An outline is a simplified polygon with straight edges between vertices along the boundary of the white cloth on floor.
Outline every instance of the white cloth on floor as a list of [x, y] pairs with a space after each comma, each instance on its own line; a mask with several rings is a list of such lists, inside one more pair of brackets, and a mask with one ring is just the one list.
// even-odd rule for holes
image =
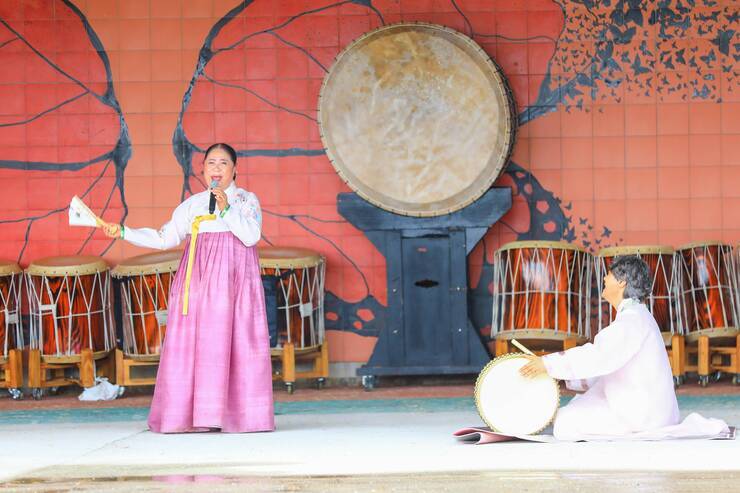
[[[648, 431], [628, 434], [623, 436], [611, 435], [598, 436], [594, 435], [588, 436], [587, 441], [649, 441], [673, 439], [735, 440], [735, 428], [727, 426], [722, 420], [704, 418], [698, 414], [692, 413], [682, 422], [676, 425]], [[478, 427], [468, 427], [457, 431], [453, 434], [461, 441], [477, 445], [518, 440], [531, 442], [550, 443], [563, 442], [567, 440], [557, 440], [552, 434], [552, 429], [547, 429], [543, 433], [535, 435], [521, 435], [517, 436], [507, 435], [492, 431], [488, 428]]]
[[662, 337], [654, 318], [645, 305], [631, 299], [626, 299], [619, 305], [614, 322], [596, 335], [594, 342], [542, 358], [548, 373], [553, 378], [564, 380], [569, 388], [586, 391], [558, 410], [554, 423], [554, 436], [559, 440], [580, 440], [636, 437], [641, 434], [649, 439], [714, 436], [729, 429], [722, 420], [708, 420], [698, 415], [691, 415], [679, 425], [679, 412], [673, 385], [672, 373]]
[[107, 378], [103, 377], [96, 377], [96, 383], [94, 386], [86, 388], [78, 398], [81, 401], [90, 401], [113, 400], [123, 395], [124, 391], [124, 387], [109, 383]]

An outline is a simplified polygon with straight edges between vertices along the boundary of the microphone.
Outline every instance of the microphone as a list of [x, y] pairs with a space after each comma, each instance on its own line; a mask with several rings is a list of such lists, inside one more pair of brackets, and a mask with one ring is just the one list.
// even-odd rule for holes
[[[210, 194], [209, 205], [209, 214], [213, 214], [215, 210], [216, 200], [215, 196], [212, 191]], [[218, 181], [214, 180], [212, 180], [210, 184], [210, 188], [212, 189], [216, 187], [218, 185]]]

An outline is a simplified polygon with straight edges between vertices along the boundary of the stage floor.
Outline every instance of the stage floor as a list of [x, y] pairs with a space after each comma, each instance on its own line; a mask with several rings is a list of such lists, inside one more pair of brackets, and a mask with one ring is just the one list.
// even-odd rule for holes
[[[362, 393], [368, 399], [276, 400], [276, 433], [232, 435], [215, 433], [171, 435], [157, 435], [146, 431], [146, 407], [34, 409], [0, 411], [0, 487], [0, 491], [424, 491], [550, 491], [618, 491], [640, 489], [646, 491], [737, 491], [740, 481], [740, 441], [688, 441], [597, 443], [503, 443], [477, 446], [458, 443], [451, 435], [457, 428], [480, 424], [471, 397], [443, 397], [389, 398], [384, 394]], [[695, 411], [740, 425], [740, 394], [678, 396], [683, 415]]]

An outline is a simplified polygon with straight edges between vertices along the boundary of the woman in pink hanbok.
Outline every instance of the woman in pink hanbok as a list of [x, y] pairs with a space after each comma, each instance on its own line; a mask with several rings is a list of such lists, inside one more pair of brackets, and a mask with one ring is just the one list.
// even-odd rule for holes
[[[261, 211], [256, 195], [235, 185], [236, 152], [230, 145], [219, 143], [208, 148], [205, 154], [203, 176], [210, 189], [191, 196], [176, 208], [170, 221], [158, 231], [147, 228], [136, 229], [114, 224], [105, 227], [106, 235], [123, 239], [135, 245], [158, 249], [169, 249], [185, 241], [185, 250], [170, 290], [167, 326], [148, 423], [151, 432], [166, 433], [219, 430], [226, 432], [253, 432], [274, 430], [271, 360], [263, 288], [261, 281], [256, 244], [261, 236]], [[215, 209], [209, 210], [210, 195], [215, 196]]]

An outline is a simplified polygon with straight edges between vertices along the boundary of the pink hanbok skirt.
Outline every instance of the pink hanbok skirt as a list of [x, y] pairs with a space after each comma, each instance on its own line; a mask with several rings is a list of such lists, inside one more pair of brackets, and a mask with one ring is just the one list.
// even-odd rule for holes
[[270, 350], [264, 298], [256, 248], [246, 246], [230, 232], [198, 234], [191, 278], [188, 315], [182, 315], [183, 300], [190, 236], [185, 243], [185, 251], [170, 290], [167, 326], [148, 423], [150, 430], [159, 433], [173, 433], [219, 429], [225, 432], [253, 432], [274, 430], [274, 418]]

